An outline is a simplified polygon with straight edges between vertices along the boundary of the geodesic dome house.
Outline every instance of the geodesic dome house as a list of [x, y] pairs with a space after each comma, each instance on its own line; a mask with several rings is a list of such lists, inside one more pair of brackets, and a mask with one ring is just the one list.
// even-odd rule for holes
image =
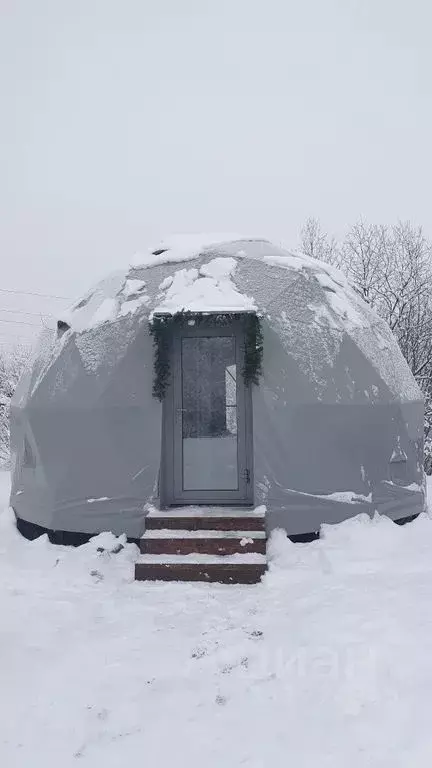
[[380, 511], [397, 520], [423, 511], [425, 502], [422, 471], [423, 399], [391, 332], [337, 270], [325, 264], [278, 248], [266, 241], [217, 237], [167, 241], [126, 271], [116, 273], [93, 288], [59, 320], [57, 331], [43, 335], [33, 362], [19, 384], [10, 410], [13, 474], [11, 503], [19, 521], [38, 530], [91, 534], [107, 530], [136, 539], [143, 533], [148, 508], [168, 509], [176, 505], [266, 505], [268, 528], [282, 527], [292, 536], [316, 532], [323, 522], [334, 523], [362, 512]]

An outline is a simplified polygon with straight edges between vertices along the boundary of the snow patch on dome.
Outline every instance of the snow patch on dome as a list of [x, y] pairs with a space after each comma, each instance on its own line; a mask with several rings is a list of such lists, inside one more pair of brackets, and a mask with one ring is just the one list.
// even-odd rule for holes
[[163, 291], [164, 290], [165, 290], [171, 286], [173, 281], [173, 276], [170, 275], [163, 280], [162, 281], [159, 285], [159, 290]]
[[328, 371], [332, 368], [338, 356], [342, 340], [342, 335], [339, 328], [337, 333], [330, 312], [324, 314], [325, 306], [323, 305], [323, 315], [315, 316], [315, 321], [303, 322], [289, 317], [286, 311], [282, 311], [280, 316], [273, 319], [268, 318], [271, 325], [276, 328], [287, 353], [295, 359], [300, 369], [314, 386], [317, 399], [321, 399], [328, 385]]
[[81, 333], [92, 330], [108, 323], [113, 323], [119, 318], [134, 313], [139, 309], [146, 306], [151, 302], [149, 296], [143, 292], [145, 288], [145, 281], [128, 277], [124, 270], [111, 275], [99, 283], [69, 309], [60, 316], [59, 320], [67, 324], [75, 333]]
[[95, 311], [91, 318], [90, 325], [87, 327], [95, 327], [101, 324], [112, 321], [115, 319], [118, 309], [118, 301], [114, 298], [105, 298]]
[[116, 296], [121, 290], [125, 282], [126, 276], [125, 271], [119, 271], [112, 274], [100, 282], [68, 310], [60, 316], [60, 320], [68, 325], [73, 331], [80, 332], [97, 326], [106, 322], [113, 321], [117, 315], [118, 303]]
[[301, 254], [295, 255], [287, 253], [287, 256], [273, 255], [264, 255], [264, 262], [287, 270], [301, 272], [308, 280], [312, 277], [322, 289], [322, 302], [318, 303], [314, 302], [308, 304], [308, 308], [314, 313], [316, 322], [320, 325], [327, 325], [333, 330], [350, 332], [351, 328], [366, 328], [371, 324], [366, 311], [368, 308], [363, 299], [359, 296], [343, 273], [332, 266]]
[[131, 262], [131, 266], [135, 268], [146, 268], [169, 263], [176, 263], [195, 259], [204, 252], [210, 251], [216, 246], [229, 243], [252, 240], [252, 238], [233, 233], [225, 234], [193, 234], [175, 235], [165, 238], [155, 247], [150, 248], [147, 254], [136, 253]]
[[142, 292], [146, 284], [145, 281], [136, 279], [128, 278], [125, 282], [121, 292], [123, 296], [127, 299], [135, 296], [139, 293]]
[[387, 324], [376, 316], [367, 329], [352, 328], [350, 335], [366, 358], [375, 369], [392, 394], [403, 402], [416, 401], [421, 401], [423, 396], [413, 376], [405, 359], [402, 355], [396, 340]]
[[256, 310], [255, 302], [252, 298], [241, 293], [231, 278], [237, 266], [236, 259], [229, 257], [218, 257], [213, 259], [208, 263], [201, 266], [199, 270], [195, 268], [178, 270], [174, 275], [171, 283], [164, 281], [167, 286], [165, 293], [161, 301], [154, 309], [152, 314], [173, 314], [186, 311], [199, 312], [243, 312]]
[[230, 277], [235, 271], [237, 264], [236, 260], [231, 257], [216, 257], [207, 264], [201, 266], [199, 273], [201, 276], [210, 277], [219, 280]]
[[105, 324], [91, 330], [87, 333], [81, 333], [76, 335], [75, 340], [75, 344], [81, 359], [84, 368], [90, 373], [96, 373], [100, 368], [111, 369], [123, 358], [127, 351], [128, 347], [134, 336], [134, 331], [132, 327], [124, 326], [120, 329], [118, 325], [109, 324]]
[[117, 314], [118, 317], [123, 317], [129, 314], [133, 314], [150, 303], [150, 298], [146, 295], [124, 302], [120, 307]]

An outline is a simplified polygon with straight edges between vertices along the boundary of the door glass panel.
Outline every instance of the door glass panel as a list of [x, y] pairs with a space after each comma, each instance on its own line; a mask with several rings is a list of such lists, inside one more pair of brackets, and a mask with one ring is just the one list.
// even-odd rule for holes
[[183, 490], [234, 490], [238, 488], [236, 351], [234, 337], [182, 337], [182, 406]]

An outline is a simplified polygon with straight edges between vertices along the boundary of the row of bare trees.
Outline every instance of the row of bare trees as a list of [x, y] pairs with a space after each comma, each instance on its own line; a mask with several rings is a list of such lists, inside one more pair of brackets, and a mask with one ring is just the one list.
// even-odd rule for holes
[[321, 259], [343, 270], [367, 302], [386, 320], [396, 337], [403, 353], [425, 397], [426, 404], [425, 423], [425, 470], [432, 473], [432, 244], [425, 236], [421, 227], [414, 227], [408, 222], [400, 222], [393, 226], [369, 224], [361, 221], [353, 226], [341, 242], [323, 232], [318, 220], [312, 218], [307, 220], [301, 232], [301, 250], [311, 257]]

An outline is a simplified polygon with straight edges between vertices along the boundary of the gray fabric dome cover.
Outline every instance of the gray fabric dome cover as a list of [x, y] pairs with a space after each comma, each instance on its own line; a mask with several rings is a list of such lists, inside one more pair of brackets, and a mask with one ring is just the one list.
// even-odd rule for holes
[[218, 243], [167, 243], [137, 266], [108, 278], [87, 294], [64, 318], [63, 332], [44, 332], [31, 365], [21, 380], [11, 406], [11, 431], [13, 474], [11, 504], [19, 518], [51, 530], [90, 533], [108, 530], [138, 538], [144, 531], [147, 506], [158, 503], [158, 481], [161, 457], [161, 404], [152, 397], [153, 349], [148, 326], [154, 309], [212, 311], [255, 307], [261, 317], [264, 339], [263, 376], [253, 390], [254, 504], [266, 504], [269, 527], [284, 527], [290, 535], [316, 531], [322, 522], [334, 523], [361, 512], [382, 512], [395, 519], [422, 512], [425, 504], [423, 477], [423, 400], [389, 328], [354, 291], [343, 275], [329, 266], [282, 250], [262, 240], [223, 240]]

